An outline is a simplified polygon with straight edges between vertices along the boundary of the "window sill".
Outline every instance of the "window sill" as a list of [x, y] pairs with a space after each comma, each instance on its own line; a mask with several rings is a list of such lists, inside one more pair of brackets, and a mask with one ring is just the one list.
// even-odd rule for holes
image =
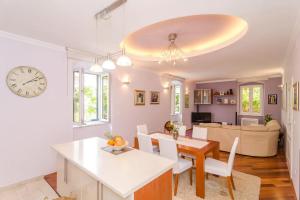
[[243, 116], [247, 116], [260, 117], [264, 117], [264, 115], [263, 114], [259, 114], [245, 113], [241, 113], [238, 115]]
[[109, 122], [100, 121], [97, 121], [93, 122], [89, 122], [82, 124], [73, 124], [73, 128], [82, 128], [86, 127], [97, 126], [102, 125], [109, 124]]

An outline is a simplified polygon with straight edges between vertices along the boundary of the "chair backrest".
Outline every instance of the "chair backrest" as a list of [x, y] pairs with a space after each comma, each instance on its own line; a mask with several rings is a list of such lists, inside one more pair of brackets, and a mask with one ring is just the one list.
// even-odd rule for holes
[[229, 157], [227, 167], [228, 176], [232, 175], [231, 174], [234, 162], [235, 155], [236, 153], [237, 147], [239, 140], [239, 139], [240, 138], [236, 137], [232, 146]]
[[187, 126], [181, 125], [178, 130], [179, 135], [182, 136], [186, 136], [186, 127]]
[[194, 138], [207, 140], [207, 128], [199, 127], [197, 126], [193, 126], [192, 137]]
[[141, 124], [143, 125], [137, 125], [137, 131], [138, 133], [149, 134], [148, 129], [146, 124]]
[[171, 139], [164, 138], [160, 138], [158, 139], [159, 143], [160, 155], [163, 157], [171, 159], [175, 161], [178, 161], [178, 156], [177, 145], [175, 141]]
[[153, 148], [151, 136], [147, 135], [143, 133], [138, 133], [137, 135], [138, 139], [139, 147], [140, 150], [146, 152], [153, 153]]

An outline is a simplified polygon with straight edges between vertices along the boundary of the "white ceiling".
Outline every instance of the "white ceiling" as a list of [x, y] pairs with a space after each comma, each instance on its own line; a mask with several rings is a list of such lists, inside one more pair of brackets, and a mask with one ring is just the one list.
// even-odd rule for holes
[[133, 67], [149, 69], [159, 73], [167, 73], [193, 80], [208, 80], [257, 76], [262, 76], [281, 73], [290, 38], [297, 16], [300, 5], [299, 0], [192, 0], [128, 0], [125, 7], [120, 8], [112, 13], [111, 19], [107, 21], [99, 21], [98, 26], [99, 31], [96, 44], [96, 25], [94, 15], [114, 0], [28, 0], [24, 1], [14, 0], [0, 0], [0, 30], [22, 35], [56, 44], [99, 53], [118, 49], [119, 44], [124, 36], [145, 26], [159, 21], [182, 16], [201, 14], [224, 14], [237, 16], [242, 18], [248, 22], [249, 28], [248, 33], [241, 39], [234, 44], [214, 52], [189, 59], [189, 62], [182, 65], [173, 66], [159, 65], [155, 62], [135, 61]]

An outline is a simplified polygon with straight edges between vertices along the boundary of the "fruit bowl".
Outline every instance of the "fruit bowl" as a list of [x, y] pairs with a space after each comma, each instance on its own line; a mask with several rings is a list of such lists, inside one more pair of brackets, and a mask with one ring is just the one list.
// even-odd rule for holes
[[112, 145], [108, 144], [109, 147], [114, 151], [120, 151], [124, 149], [124, 148], [128, 146], [128, 141], [125, 140], [123, 145]]

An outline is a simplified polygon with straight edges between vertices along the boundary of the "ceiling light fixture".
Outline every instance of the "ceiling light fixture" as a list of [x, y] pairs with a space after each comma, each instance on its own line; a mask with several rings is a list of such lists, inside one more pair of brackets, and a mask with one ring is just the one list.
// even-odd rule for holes
[[125, 67], [129, 67], [133, 64], [132, 63], [131, 59], [127, 56], [125, 52], [125, 48], [122, 49], [122, 54], [117, 60], [116, 64], [119, 66]]
[[107, 57], [106, 61], [105, 59], [104, 62], [102, 64], [102, 68], [105, 69], [110, 70], [114, 70], [116, 67], [115, 63], [111, 60], [110, 54], [108, 54]]
[[175, 41], [177, 37], [177, 34], [175, 33], [171, 33], [168, 35], [168, 39], [170, 43], [168, 47], [163, 51], [161, 55], [161, 59], [157, 62], [160, 64], [163, 62], [171, 63], [174, 65], [176, 65], [177, 61], [179, 61], [181, 60], [185, 62], [189, 60], [184, 56], [184, 52], [175, 44]]
[[98, 58], [95, 58], [95, 63], [90, 67], [90, 71], [97, 73], [99, 73], [103, 72], [103, 68], [99, 65], [98, 60]]

